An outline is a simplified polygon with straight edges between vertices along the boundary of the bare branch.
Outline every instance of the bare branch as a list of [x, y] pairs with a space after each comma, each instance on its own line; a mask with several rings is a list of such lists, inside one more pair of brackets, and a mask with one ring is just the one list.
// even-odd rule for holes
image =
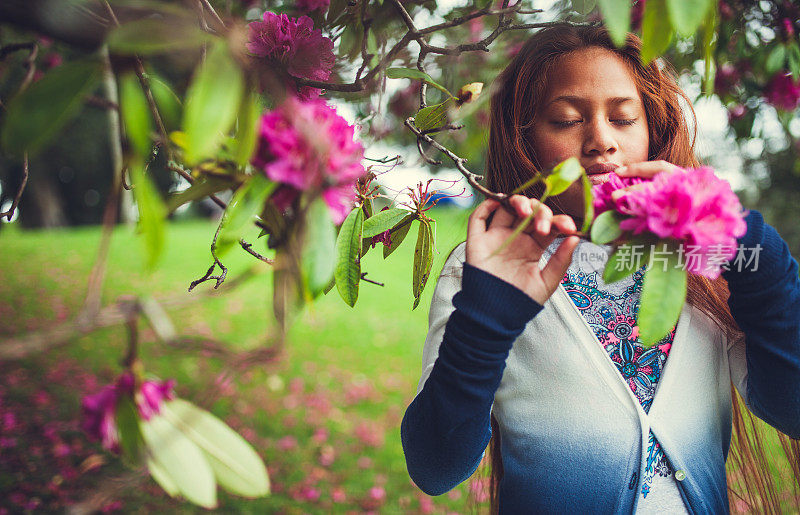
[[223, 28], [225, 28], [225, 23], [217, 13], [213, 7], [208, 0], [200, 0], [201, 5], [207, 10], [208, 10], [216, 22]]
[[482, 193], [485, 197], [494, 199], [506, 205], [508, 196], [502, 193], [495, 193], [482, 186], [478, 181], [482, 180], [483, 176], [472, 173], [465, 166], [466, 159], [458, 156], [429, 136], [421, 131], [414, 125], [412, 116], [405, 120], [405, 125], [418, 137], [418, 141], [422, 140], [428, 143], [451, 159], [457, 168], [467, 180], [471, 186]]
[[[180, 165], [174, 161], [169, 161], [167, 164], [167, 168], [177, 173], [191, 184], [194, 184], [194, 179], [189, 172], [188, 172]], [[223, 210], [227, 208], [227, 204], [216, 196], [212, 194], [208, 197], [217, 204]]]
[[[218, 258], [216, 254], [216, 243], [221, 230], [224, 219], [220, 221], [220, 222], [213, 238], [210, 251], [214, 261], [204, 276], [199, 279], [192, 281], [188, 289], [189, 293], [198, 285], [206, 281], [214, 279], [216, 281], [214, 289], [217, 289], [221, 286], [225, 279], [227, 274], [227, 269]], [[219, 276], [212, 275], [218, 265], [221, 271]]]
[[366, 277], [367, 273], [368, 272], [362, 272], [360, 276], [361, 280], [373, 284], [383, 287], [385, 284], [380, 282], [369, 279]]
[[239, 242], [242, 248], [250, 254], [262, 261], [270, 265], [274, 265], [274, 260], [273, 260], [262, 255], [252, 249], [252, 244], [248, 242], [243, 239], [240, 239]]

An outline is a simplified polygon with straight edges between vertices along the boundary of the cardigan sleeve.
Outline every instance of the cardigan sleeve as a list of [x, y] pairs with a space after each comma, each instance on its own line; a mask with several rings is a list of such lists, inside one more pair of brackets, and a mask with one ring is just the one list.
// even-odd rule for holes
[[429, 317], [429, 332], [425, 343], [423, 373], [417, 395], [408, 407], [401, 423], [401, 438], [409, 475], [420, 489], [431, 496], [443, 494], [465, 480], [476, 470], [491, 436], [490, 414], [495, 392], [499, 386], [510, 349], [527, 324], [543, 307], [514, 286], [480, 269], [464, 263], [460, 291], [457, 277], [453, 277], [453, 269], [461, 273], [461, 264], [451, 256], [437, 285], [432, 302]]
[[774, 228], [764, 222], [763, 217], [758, 211], [751, 210], [746, 218], [748, 232], [738, 240], [746, 258], [753, 258], [748, 266], [741, 266], [732, 259], [729, 269], [722, 274], [727, 281], [730, 291], [728, 302], [733, 317], [744, 335], [729, 346], [729, 357], [732, 379], [752, 413], [792, 438], [800, 438], [800, 280], [797, 261], [791, 256], [787, 245]]

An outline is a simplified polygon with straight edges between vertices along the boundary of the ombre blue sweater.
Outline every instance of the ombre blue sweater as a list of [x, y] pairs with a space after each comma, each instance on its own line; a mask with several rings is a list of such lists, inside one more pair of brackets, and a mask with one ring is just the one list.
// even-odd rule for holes
[[728, 513], [725, 465], [731, 434], [731, 382], [754, 414], [793, 438], [800, 438], [800, 282], [797, 262], [789, 253], [788, 246], [756, 210], [746, 216], [748, 231], [738, 242], [748, 249], [760, 245], [758, 268], [723, 272], [731, 292], [728, 305], [744, 336], [731, 341], [703, 312], [687, 304], [681, 313], [669, 357], [649, 412], [645, 413], [561, 285], [543, 307], [515, 287], [464, 262], [463, 246], [456, 250], [445, 265], [432, 301], [419, 390], [402, 419], [401, 434], [409, 475], [421, 489], [432, 496], [445, 493], [469, 477], [476, 470], [491, 436], [490, 416], [493, 412], [499, 425], [504, 473], [500, 488], [500, 510], [505, 513], [585, 512], [590, 513], [633, 513], [636, 509], [649, 431], [656, 435], [673, 470], [685, 505], [691, 513]]

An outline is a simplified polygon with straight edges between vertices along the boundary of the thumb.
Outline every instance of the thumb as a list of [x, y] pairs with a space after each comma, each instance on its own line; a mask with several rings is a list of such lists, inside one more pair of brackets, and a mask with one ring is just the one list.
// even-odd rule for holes
[[544, 284], [550, 294], [555, 291], [562, 278], [564, 277], [571, 262], [573, 253], [580, 241], [579, 236], [568, 236], [560, 245], [550, 258], [541, 273]]

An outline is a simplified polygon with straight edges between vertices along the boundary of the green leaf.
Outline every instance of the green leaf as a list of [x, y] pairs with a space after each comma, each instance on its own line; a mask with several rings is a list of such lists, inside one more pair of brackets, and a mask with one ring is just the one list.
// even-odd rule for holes
[[687, 290], [687, 271], [683, 266], [679, 266], [678, 254], [673, 247], [667, 256], [666, 266], [661, 263], [652, 263], [650, 269], [646, 272], [643, 284], [637, 321], [639, 328], [639, 336], [643, 346], [650, 347], [666, 336], [675, 325], [685, 302]]
[[593, 202], [594, 198], [593, 191], [593, 187], [587, 175], [584, 173], [581, 178], [582, 182], [584, 197], [584, 218], [581, 232], [585, 233], [590, 230], [590, 227], [594, 219], [594, 206]]
[[258, 136], [258, 121], [261, 110], [261, 106], [259, 101], [258, 96], [255, 92], [251, 92], [241, 104], [239, 110], [237, 123], [236, 146], [233, 150], [233, 155], [235, 160], [240, 166], [244, 166], [248, 164], [256, 147]]
[[7, 153], [22, 155], [25, 151], [34, 156], [47, 143], [79, 112], [85, 96], [89, 94], [97, 84], [100, 76], [101, 66], [96, 60], [81, 60], [67, 63], [49, 71], [38, 81], [32, 84], [23, 92], [12, 99], [8, 104], [2, 129], [2, 146]]
[[714, 87], [715, 69], [713, 65], [716, 45], [716, 37], [718, 20], [716, 8], [708, 10], [708, 14], [703, 24], [703, 40], [704, 62], [704, 71], [703, 92], [706, 96], [710, 96], [714, 94]]
[[142, 158], [146, 158], [151, 154], [152, 146], [150, 134], [153, 129], [153, 125], [147, 101], [137, 76], [132, 71], [124, 75], [119, 81], [120, 97], [120, 108], [127, 137], [137, 154]]
[[243, 73], [232, 57], [225, 42], [219, 42], [211, 47], [204, 62], [198, 68], [187, 93], [183, 124], [187, 139], [186, 143], [185, 156], [187, 164], [192, 165], [215, 154], [222, 140], [234, 121], [242, 98], [244, 81]]
[[384, 246], [383, 251], [383, 257], [386, 258], [398, 248], [408, 233], [411, 227], [413, 220], [417, 217], [413, 214], [409, 214], [390, 230], [390, 238], [391, 242], [389, 246]]
[[448, 110], [455, 102], [454, 98], [450, 97], [441, 103], [426, 107], [420, 110], [414, 117], [414, 125], [421, 131], [426, 131], [443, 126], [448, 123]]
[[180, 494], [192, 503], [208, 508], [213, 508], [217, 506], [216, 485], [213, 472], [207, 460], [198, 446], [166, 419], [162, 414], [151, 417], [149, 421], [142, 421], [140, 425], [143, 437], [151, 458], [160, 469], [157, 474], [162, 474], [169, 479]]
[[147, 73], [151, 91], [164, 123], [167, 130], [172, 130], [179, 127], [181, 117], [182, 105], [181, 100], [165, 80], [152, 73]]
[[643, 63], [647, 64], [651, 61], [665, 52], [668, 48], [673, 37], [674, 31], [670, 22], [666, 4], [666, 0], [648, 0], [645, 5], [642, 23], [642, 43], [641, 58]]
[[146, 463], [148, 469], [151, 476], [156, 482], [166, 493], [172, 497], [176, 497], [181, 494], [177, 484], [161, 466], [157, 464], [155, 460], [148, 456]]
[[[643, 266], [647, 265], [649, 256], [649, 245], [625, 244], [616, 248], [609, 258], [603, 272], [603, 279], [605, 283], [612, 283], [620, 280], [630, 275]], [[640, 246], [642, 247], [641, 251], [635, 250]]]
[[608, 30], [612, 40], [617, 47], [622, 47], [625, 43], [627, 34], [630, 28], [631, 14], [631, 0], [597, 0], [603, 19], [604, 24]]
[[572, 0], [571, 4], [573, 9], [580, 14], [587, 15], [595, 8], [596, 4], [596, 0]]
[[139, 218], [138, 226], [144, 239], [146, 259], [146, 268], [153, 270], [163, 250], [165, 241], [165, 221], [167, 210], [158, 191], [144, 171], [144, 166], [142, 162], [137, 160], [129, 167], [133, 188], [133, 195], [138, 208]]
[[235, 192], [224, 213], [220, 230], [215, 247], [217, 255], [221, 256], [238, 243], [248, 226], [261, 211], [265, 201], [275, 188], [277, 184], [271, 182], [261, 174], [255, 174]]
[[139, 424], [139, 419], [136, 406], [130, 397], [123, 395], [119, 399], [116, 406], [115, 419], [119, 436], [119, 440], [123, 458], [134, 466], [138, 464], [143, 454], [144, 447], [144, 443]]
[[334, 259], [336, 242], [337, 237], [335, 227], [331, 219], [328, 207], [323, 198], [317, 198], [310, 204], [306, 217], [306, 225], [304, 250], [302, 254], [301, 269], [304, 284], [313, 299], [317, 297], [330, 282], [334, 275], [335, 263]]
[[788, 63], [789, 69], [792, 75], [795, 79], [800, 78], [800, 46], [795, 42], [789, 42], [788, 45]]
[[669, 17], [672, 25], [680, 35], [688, 37], [694, 34], [705, 18], [709, 10], [713, 5], [716, 9], [716, 2], [712, 0], [666, 0]]
[[270, 483], [267, 470], [261, 458], [247, 441], [216, 416], [183, 399], [174, 399], [164, 403], [161, 409], [164, 417], [203, 451], [218, 483], [229, 492], [251, 498], [267, 496], [270, 491]]
[[392, 208], [380, 212], [364, 221], [362, 237], [369, 238], [380, 234], [395, 227], [401, 221], [409, 216], [410, 211], [402, 208]]
[[608, 210], [597, 216], [592, 225], [590, 234], [592, 242], [598, 244], [606, 244], [618, 238], [623, 233], [620, 228], [620, 224], [622, 217], [613, 210]]
[[428, 74], [417, 69], [405, 68], [389, 68], [386, 72], [386, 76], [393, 79], [404, 78], [415, 80], [421, 80], [438, 89], [444, 93], [449, 97], [453, 97], [453, 95], [443, 86], [434, 81]]
[[336, 285], [340, 295], [349, 306], [353, 307], [357, 301], [361, 273], [360, 260], [362, 240], [362, 232], [364, 221], [364, 213], [360, 206], [351, 211], [340, 228], [335, 247], [336, 266], [335, 273]]
[[778, 43], [769, 53], [765, 63], [765, 70], [767, 74], [772, 75], [782, 69], [786, 60], [787, 55], [786, 48], [782, 43]]
[[433, 259], [433, 236], [430, 224], [427, 219], [420, 219], [417, 241], [415, 248], [412, 281], [412, 292], [414, 296], [414, 301], [412, 309], [416, 309], [418, 305], [429, 276]]
[[544, 180], [549, 196], [555, 196], [562, 193], [573, 183], [580, 178], [584, 170], [577, 158], [573, 157], [558, 164], [548, 176]]
[[186, 50], [198, 49], [205, 43], [211, 40], [212, 36], [204, 31], [188, 17], [173, 17], [166, 18], [145, 18], [125, 23], [113, 29], [108, 36], [107, 41], [110, 51], [116, 54], [132, 54], [143, 55], [165, 53]]
[[218, 192], [226, 190], [235, 186], [236, 182], [219, 177], [211, 176], [203, 176], [188, 188], [172, 195], [167, 198], [167, 210], [171, 213], [185, 203], [201, 199]]

